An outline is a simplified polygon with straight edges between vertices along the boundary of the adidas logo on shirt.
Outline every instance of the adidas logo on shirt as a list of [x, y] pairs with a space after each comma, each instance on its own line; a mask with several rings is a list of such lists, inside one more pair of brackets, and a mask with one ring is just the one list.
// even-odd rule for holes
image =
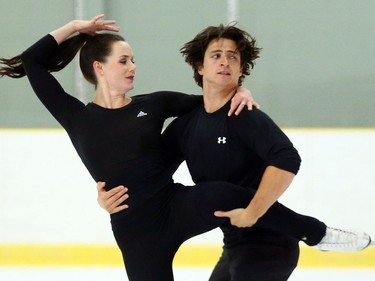
[[137, 116], [138, 117], [148, 116], [146, 115], [148, 114], [142, 111], [140, 111]]

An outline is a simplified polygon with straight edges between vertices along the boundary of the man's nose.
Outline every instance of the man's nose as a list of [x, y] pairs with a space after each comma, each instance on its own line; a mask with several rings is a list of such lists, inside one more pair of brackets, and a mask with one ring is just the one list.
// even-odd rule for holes
[[225, 57], [223, 57], [221, 61], [221, 65], [223, 66], [227, 66], [228, 64], [228, 59]]

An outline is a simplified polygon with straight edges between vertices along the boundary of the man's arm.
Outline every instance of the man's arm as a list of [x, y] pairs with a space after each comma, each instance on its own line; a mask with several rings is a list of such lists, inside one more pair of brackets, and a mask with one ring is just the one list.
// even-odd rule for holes
[[97, 200], [100, 206], [104, 209], [111, 214], [119, 212], [128, 208], [128, 205], [121, 205], [129, 196], [127, 193], [128, 189], [126, 187], [122, 186], [118, 186], [108, 191], [105, 190], [105, 182], [98, 182], [97, 185], [97, 189], [98, 193]]
[[215, 215], [219, 217], [227, 217], [231, 219], [231, 224], [240, 227], [249, 227], [255, 224], [259, 218], [263, 216], [270, 207], [274, 204], [290, 185], [293, 180], [295, 175], [288, 171], [272, 166], [268, 166], [263, 175], [258, 189], [250, 203], [245, 209], [241, 208], [232, 210], [227, 212], [220, 211], [216, 211]]

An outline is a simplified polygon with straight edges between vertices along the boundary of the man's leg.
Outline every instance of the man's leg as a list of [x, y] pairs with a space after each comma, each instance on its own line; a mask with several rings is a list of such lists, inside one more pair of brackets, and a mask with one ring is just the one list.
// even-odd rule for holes
[[267, 242], [246, 244], [239, 245], [232, 248], [225, 248], [221, 258], [214, 270], [209, 280], [210, 281], [286, 281], [290, 276], [296, 267], [298, 262], [299, 254], [299, 247], [297, 241], [289, 242], [286, 241], [285, 244], [277, 245], [273, 243], [267, 244]]
[[210, 276], [209, 281], [231, 281], [230, 268], [230, 264], [228, 255], [226, 251], [224, 249], [219, 260]]

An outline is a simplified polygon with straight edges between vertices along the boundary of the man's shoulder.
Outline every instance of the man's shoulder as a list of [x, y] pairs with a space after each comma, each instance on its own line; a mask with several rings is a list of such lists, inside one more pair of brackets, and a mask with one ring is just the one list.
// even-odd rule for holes
[[245, 108], [237, 115], [233, 115], [229, 117], [228, 118], [229, 121], [234, 122], [244, 122], [260, 120], [265, 119], [269, 119], [268, 115], [266, 113], [259, 109], [254, 107], [250, 110], [248, 110]]

